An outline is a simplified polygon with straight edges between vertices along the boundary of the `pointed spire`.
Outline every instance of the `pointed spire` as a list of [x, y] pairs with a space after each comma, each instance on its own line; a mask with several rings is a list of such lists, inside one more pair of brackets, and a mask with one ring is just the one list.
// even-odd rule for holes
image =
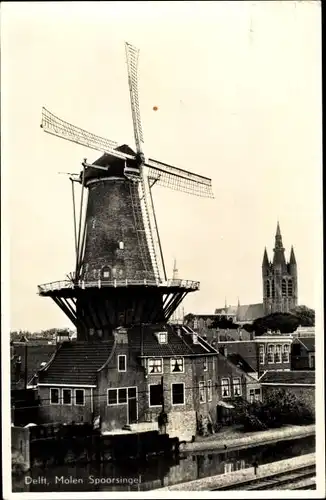
[[225, 296], [225, 309], [226, 311], [228, 306], [227, 305], [227, 299]]
[[290, 261], [289, 260], [290, 264], [294, 265], [296, 264], [296, 260], [294, 252], [293, 246], [291, 246]]
[[279, 221], [278, 220], [275, 238], [275, 243], [274, 252], [273, 265], [281, 265], [282, 268], [286, 268], [286, 264], [284, 252], [285, 249], [284, 249], [282, 241], [282, 237], [280, 229]]
[[283, 247], [282, 241], [282, 237], [280, 228], [279, 221], [277, 222], [277, 226], [275, 238], [275, 249], [282, 249]]
[[266, 268], [267, 267], [269, 266], [269, 263], [267, 251], [266, 246], [265, 248], [263, 258], [262, 267]]
[[238, 296], [238, 302], [237, 306], [239, 309], [240, 305], [240, 301]]
[[279, 222], [278, 220], [277, 223], [276, 236], [282, 237], [281, 236], [281, 234]]

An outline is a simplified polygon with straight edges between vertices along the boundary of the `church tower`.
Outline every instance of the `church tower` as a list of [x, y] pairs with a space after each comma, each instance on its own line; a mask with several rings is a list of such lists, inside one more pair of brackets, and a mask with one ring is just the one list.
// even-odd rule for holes
[[293, 246], [291, 248], [290, 259], [288, 263], [286, 261], [279, 223], [277, 223], [273, 262], [269, 261], [266, 247], [264, 253], [262, 267], [264, 315], [276, 312], [289, 312], [297, 306], [298, 293], [297, 272], [297, 265], [294, 253]]

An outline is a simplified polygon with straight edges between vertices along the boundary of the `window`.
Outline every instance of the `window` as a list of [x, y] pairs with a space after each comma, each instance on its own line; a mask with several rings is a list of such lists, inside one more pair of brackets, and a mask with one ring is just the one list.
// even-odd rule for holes
[[163, 373], [163, 362], [162, 358], [158, 358], [158, 359], [153, 358], [148, 360], [148, 371], [150, 374]]
[[124, 248], [124, 243], [125, 242], [121, 241], [119, 243], [119, 249], [123, 250]]
[[208, 360], [206, 356], [204, 359], [204, 365], [203, 370], [206, 371], [208, 370]]
[[293, 286], [292, 279], [289, 279], [288, 282], [288, 296], [291, 297], [292, 297], [293, 291]]
[[315, 369], [315, 354], [309, 354], [309, 368], [314, 369]]
[[281, 357], [281, 345], [276, 345], [275, 352], [275, 363], [280, 363], [282, 362]]
[[119, 355], [118, 358], [118, 371], [121, 372], [126, 372], [126, 355]]
[[262, 343], [259, 347], [259, 364], [264, 364], [265, 362], [265, 348], [263, 344]]
[[266, 292], [267, 298], [270, 298], [271, 294], [271, 291], [270, 282], [271, 281], [267, 280], [266, 285]]
[[237, 378], [233, 378], [233, 388], [234, 396], [236, 397], [241, 396], [242, 392], [241, 387], [241, 380], [238, 376]]
[[287, 290], [286, 281], [285, 279], [282, 279], [282, 297], [286, 297], [287, 293], [286, 294]]
[[289, 358], [289, 346], [288, 344], [284, 344], [283, 347], [282, 359], [283, 363], [289, 363], [290, 359]]
[[221, 380], [221, 387], [222, 397], [229, 397], [230, 395], [230, 383], [229, 379], [225, 378]]
[[127, 403], [127, 389], [125, 388], [119, 388], [118, 391], [118, 404], [123, 404]]
[[234, 466], [232, 462], [228, 462], [224, 463], [224, 474], [227, 474], [233, 472], [234, 468]]
[[153, 384], [149, 385], [149, 405], [150, 407], [155, 406], [162, 406], [162, 385], [160, 384]]
[[259, 388], [257, 389], [250, 389], [249, 394], [249, 402], [252, 403], [255, 401], [260, 401], [261, 397], [261, 393]]
[[206, 401], [205, 384], [202, 380], [200, 383], [199, 381], [199, 402], [201, 403], [205, 403]]
[[184, 384], [182, 383], [174, 383], [171, 385], [172, 391], [172, 405], [183, 405], [184, 403]]
[[171, 372], [183, 372], [184, 370], [184, 362], [183, 358], [172, 358], [171, 361]]
[[114, 405], [118, 404], [117, 393], [117, 389], [108, 389], [107, 398], [107, 404], [110, 405]]
[[104, 270], [103, 273], [103, 278], [106, 279], [110, 278], [110, 274], [109, 270]]
[[268, 363], [274, 363], [274, 350], [275, 346], [270, 344], [268, 346], [268, 352], [267, 357]]
[[158, 341], [160, 344], [164, 344], [167, 343], [167, 332], [158, 332], [157, 335]]
[[272, 287], [271, 285], [272, 291], [272, 298], [275, 298], [275, 282], [273, 278], [272, 280], [272, 285], [271, 283]]
[[59, 389], [55, 388], [51, 388], [50, 391], [50, 404], [59, 404]]
[[212, 382], [213, 381], [209, 380], [207, 382], [207, 397], [208, 401], [212, 401]]
[[82, 406], [84, 406], [85, 402], [85, 395], [84, 397], [85, 391], [82, 389], [75, 389], [75, 405]]
[[89, 331], [90, 336], [93, 336], [95, 332], [95, 329], [94, 328], [90, 328]]
[[72, 404], [71, 389], [63, 389], [62, 392], [62, 400], [64, 405], [70, 405]]

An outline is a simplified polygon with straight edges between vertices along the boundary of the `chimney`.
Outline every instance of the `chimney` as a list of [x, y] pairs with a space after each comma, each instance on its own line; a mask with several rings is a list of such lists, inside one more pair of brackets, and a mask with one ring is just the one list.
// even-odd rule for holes
[[122, 327], [119, 327], [114, 330], [113, 331], [113, 336], [115, 340], [116, 344], [128, 344], [128, 331], [126, 328]]

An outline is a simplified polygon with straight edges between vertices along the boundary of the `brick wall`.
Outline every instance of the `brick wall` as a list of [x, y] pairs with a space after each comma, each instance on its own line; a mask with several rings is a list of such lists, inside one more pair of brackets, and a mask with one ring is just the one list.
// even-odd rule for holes
[[[110, 180], [102, 180], [90, 185], [87, 209], [87, 227], [86, 244], [84, 258], [85, 270], [84, 279], [100, 279], [103, 268], [110, 273], [109, 279], [130, 279], [135, 280], [154, 279], [153, 270], [148, 250], [140, 251], [138, 236], [144, 237], [144, 233], [136, 233], [130, 188], [131, 182], [124, 180]], [[124, 244], [124, 249], [118, 248], [121, 240]], [[137, 211], [140, 209], [140, 203], [138, 199]]]
[[[72, 421], [79, 422], [92, 422], [92, 399], [94, 399], [94, 394], [92, 398], [92, 388], [84, 388], [84, 406], [75, 405], [73, 399], [71, 405], [64, 405], [61, 400], [61, 404], [50, 404], [50, 387], [38, 386], [38, 391], [40, 399], [40, 407], [39, 412], [40, 418], [40, 422], [47, 423], [71, 423]], [[71, 389], [73, 394], [73, 389], [81, 389], [82, 387], [69, 386], [64, 389]], [[56, 387], [62, 391], [60, 387], [53, 385], [54, 389]]]

